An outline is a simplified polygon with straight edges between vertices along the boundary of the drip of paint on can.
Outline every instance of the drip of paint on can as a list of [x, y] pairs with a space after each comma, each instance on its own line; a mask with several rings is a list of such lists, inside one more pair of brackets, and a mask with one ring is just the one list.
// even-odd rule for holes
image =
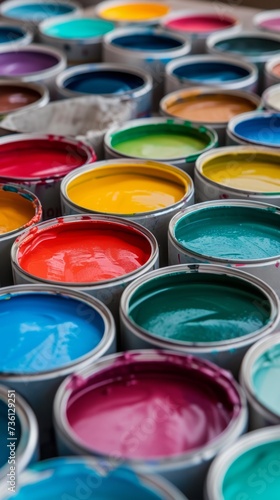
[[171, 36], [153, 33], [142, 33], [140, 32], [134, 35], [130, 34], [113, 38], [111, 42], [114, 45], [121, 48], [126, 49], [138, 51], [164, 51], [174, 49], [183, 46], [183, 40], [179, 41], [178, 39]]
[[19, 85], [14, 86], [11, 84], [7, 85], [0, 85], [0, 114], [13, 111], [15, 109], [21, 108], [28, 105], [36, 102], [41, 98], [41, 94], [34, 89], [22, 86], [23, 87], [17, 86]]
[[175, 238], [184, 248], [201, 255], [219, 258], [244, 261], [265, 259], [278, 256], [280, 255], [280, 243], [279, 216], [270, 209], [266, 210], [249, 207], [220, 206], [203, 209], [185, 215], [178, 221], [175, 227]]
[[22, 5], [18, 5], [8, 9], [3, 12], [3, 13], [11, 18], [18, 19], [25, 21], [32, 21], [36, 20], [36, 22], [42, 21], [50, 17], [61, 15], [69, 14], [76, 10], [73, 5], [68, 4], [65, 2], [50, 2], [26, 3], [22, 2]]
[[28, 50], [24, 51], [24, 50], [19, 51], [15, 50], [8, 50], [0, 53], [0, 75], [9, 76], [19, 76], [46, 70], [51, 68], [57, 65], [59, 61], [53, 54], [47, 53], [43, 51], [37, 50]]
[[211, 14], [205, 15], [182, 15], [168, 21], [165, 25], [168, 28], [178, 31], [185, 32], [206, 33], [214, 31], [221, 30], [232, 27], [236, 21], [233, 19], [228, 17], [215, 15]]
[[207, 273], [194, 273], [189, 275], [176, 273], [159, 276], [138, 287], [131, 297], [129, 304], [129, 315], [135, 323], [153, 335], [170, 340], [195, 343], [220, 342], [227, 340], [236, 339], [257, 331], [265, 326], [269, 322], [270, 308], [269, 302], [257, 288], [237, 278], [224, 275], [211, 275]]
[[276, 414], [280, 416], [280, 386], [274, 382], [280, 378], [280, 344], [276, 344], [271, 348], [264, 352], [255, 362], [253, 366], [251, 378], [252, 382], [252, 386], [258, 400], [267, 408]]
[[144, 80], [139, 76], [130, 72], [108, 70], [104, 69], [105, 70], [91, 71], [76, 74], [66, 79], [63, 85], [66, 89], [76, 92], [101, 95], [99, 94], [121, 94], [141, 88], [144, 84]]
[[0, 234], [7, 233], [23, 227], [34, 217], [35, 213], [35, 208], [32, 201], [27, 198], [23, 196], [19, 193], [14, 191], [9, 191], [1, 189], [0, 192]]
[[175, 68], [173, 72], [174, 75], [183, 80], [186, 79], [195, 81], [200, 82], [206, 82], [214, 84], [225, 82], [238, 80], [249, 76], [249, 71], [243, 67], [237, 65], [233, 63], [209, 61], [209, 62], [200, 62], [191, 62], [188, 64], [184, 64]]
[[214, 46], [216, 50], [217, 49], [224, 52], [229, 52], [240, 55], [245, 56], [259, 56], [265, 54], [272, 54], [280, 52], [280, 39], [279, 41], [261, 36], [262, 37], [254, 36], [242, 37], [242, 35], [237, 36], [239, 37], [234, 36], [223, 40], [217, 41]]
[[234, 137], [260, 145], [270, 147], [280, 147], [280, 114], [273, 114], [271, 115], [265, 115], [261, 116], [255, 115], [256, 116], [251, 115], [250, 117], [241, 119], [235, 124], [232, 130]]
[[20, 28], [15, 26], [0, 26], [0, 44], [5, 43], [15, 43], [25, 36], [25, 32]]
[[84, 39], [101, 37], [110, 31], [114, 29], [114, 24], [110, 22], [101, 19], [81, 18], [74, 18], [61, 22], [57, 22], [49, 25], [44, 28], [43, 31], [46, 35], [53, 37], [69, 39]]
[[157, 18], [162, 17], [167, 14], [170, 10], [168, 6], [163, 4], [150, 2], [140, 3], [142, 2], [136, 3], [124, 2], [123, 5], [120, 1], [120, 4], [102, 9], [99, 10], [99, 14], [102, 18], [110, 20], [116, 22], [133, 22], [150, 21]]

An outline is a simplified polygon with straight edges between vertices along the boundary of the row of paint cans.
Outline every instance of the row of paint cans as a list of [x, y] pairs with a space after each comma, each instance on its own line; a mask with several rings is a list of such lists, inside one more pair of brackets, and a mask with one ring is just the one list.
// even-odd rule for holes
[[15, 491], [15, 488], [18, 475], [30, 464], [38, 459], [38, 425], [34, 413], [24, 399], [13, 390], [3, 385], [0, 385], [0, 459], [0, 494], [9, 491]]
[[23, 233], [26, 229], [34, 226], [42, 220], [42, 207], [38, 198], [30, 191], [13, 184], [0, 184], [0, 249], [1, 253], [0, 268], [0, 287], [12, 284], [13, 282], [11, 264], [10, 253], [12, 245], [18, 236]]
[[227, 144], [230, 145], [249, 144], [280, 149], [280, 113], [260, 112], [245, 113], [231, 119], [228, 124], [227, 131]]
[[82, 167], [65, 176], [61, 184], [61, 203], [63, 215], [68, 215], [86, 213], [100, 213], [104, 215], [116, 215], [138, 223], [150, 230], [156, 238], [159, 245], [161, 265], [167, 265], [167, 234], [169, 222], [175, 213], [194, 202], [194, 191], [193, 182], [189, 175], [174, 166], [158, 162], [139, 160], [121, 159], [117, 160], [107, 160]]
[[95, 153], [91, 147], [81, 141], [69, 137], [48, 135], [30, 134], [11, 134], [0, 139], [0, 152], [2, 153], [0, 163], [0, 181], [8, 183], [12, 182], [26, 188], [33, 192], [39, 199], [43, 208], [43, 215], [44, 219], [48, 219], [61, 215], [60, 198], [60, 183], [62, 178], [73, 169], [82, 165], [95, 161], [96, 157]]
[[0, 499], [5, 500], [13, 499], [24, 500], [37, 497], [43, 500], [49, 500], [51, 494], [53, 500], [59, 498], [117, 498], [117, 494], [121, 499], [148, 500], [187, 500], [185, 496], [173, 485], [159, 476], [148, 476], [134, 472], [131, 468], [119, 467], [105, 467], [100, 460], [89, 457], [62, 457], [43, 461], [31, 466], [17, 478], [17, 486], [16, 493], [9, 494], [6, 488], [0, 488]]
[[279, 113], [280, 111], [280, 84], [277, 84], [270, 87], [268, 87], [262, 95], [262, 106], [267, 110], [274, 113], [276, 112]]
[[226, 143], [226, 131], [227, 125], [230, 119], [239, 114], [257, 110], [261, 105], [261, 101], [260, 97], [253, 93], [242, 91], [202, 87], [194, 87], [187, 89], [183, 89], [175, 91], [165, 96], [160, 102], [160, 112], [165, 116], [191, 121], [193, 125], [211, 127], [217, 132], [219, 145], [222, 146]]
[[176, 354], [169, 351], [140, 350], [127, 352], [105, 357], [90, 368], [74, 374], [63, 381], [56, 394], [54, 405], [54, 421], [59, 455], [76, 454], [99, 456], [105, 466], [116, 465], [129, 465], [137, 472], [145, 474], [159, 473], [174, 484], [185, 494], [191, 498], [201, 498], [204, 477], [211, 461], [217, 453], [232, 443], [247, 429], [247, 409], [245, 395], [230, 373], [207, 361], [191, 356]]
[[280, 309], [279, 300], [275, 292], [262, 281], [239, 270], [213, 264], [181, 264], [160, 269], [134, 281], [123, 292], [120, 303], [121, 337], [123, 349], [167, 349], [204, 358], [230, 371], [237, 376], [245, 353], [252, 344], [276, 330], [280, 319]]
[[32, 31], [31, 31], [26, 28], [22, 26], [18, 26], [8, 22], [4, 22], [0, 21], [0, 48], [14, 48], [20, 46], [24, 46], [30, 44], [33, 40], [33, 35]]
[[268, 283], [275, 292], [280, 296], [280, 283], [279, 279], [280, 265], [280, 242], [279, 223], [280, 211], [278, 207], [262, 203], [239, 199], [237, 200], [225, 200], [211, 201], [194, 205], [175, 215], [170, 222], [168, 235], [169, 255], [169, 265], [190, 263], [195, 265], [203, 262], [222, 265], [240, 269], [253, 275]]
[[[49, 102], [49, 91], [44, 85], [36, 83], [29, 83], [21, 82], [11, 79], [2, 79], [0, 82], [0, 120], [12, 113], [25, 110], [36, 109], [43, 107]], [[1, 129], [0, 134], [5, 132]]]
[[102, 356], [116, 352], [115, 324], [111, 313], [103, 303], [90, 296], [68, 288], [44, 284], [36, 285], [25, 285], [6, 287], [0, 289], [0, 313], [3, 336], [1, 343], [0, 366], [0, 381], [25, 398], [33, 409], [38, 420], [40, 432], [40, 444], [42, 453], [47, 455], [53, 451], [54, 442], [52, 428], [52, 406], [55, 393], [61, 381], [76, 370], [91, 365]]
[[278, 55], [268, 60], [265, 65], [265, 79], [266, 85], [264, 86], [268, 87], [275, 84], [279, 84], [280, 82], [280, 56]]

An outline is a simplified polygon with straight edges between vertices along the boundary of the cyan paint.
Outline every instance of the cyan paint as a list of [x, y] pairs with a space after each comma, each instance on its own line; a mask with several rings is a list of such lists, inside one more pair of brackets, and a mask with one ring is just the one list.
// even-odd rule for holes
[[129, 302], [129, 316], [136, 324], [156, 336], [183, 342], [219, 342], [244, 336], [254, 332], [266, 325], [270, 316], [270, 307], [269, 302], [257, 288], [237, 278], [223, 275], [212, 275], [208, 273], [174, 273], [160, 276], [148, 281], [136, 289]]
[[1, 331], [0, 372], [29, 373], [43, 372], [65, 366], [88, 353], [97, 347], [103, 336], [105, 327], [103, 319], [98, 311], [75, 299], [60, 295], [37, 293], [31, 293], [4, 295], [0, 296], [0, 317]]
[[257, 398], [263, 405], [276, 414], [280, 416], [280, 344], [277, 344], [265, 352], [254, 362], [251, 378], [252, 382], [253, 390]]
[[73, 75], [65, 80], [63, 86], [67, 89], [80, 93], [95, 94], [120, 94], [137, 89], [143, 86], [144, 82], [141, 77], [129, 72], [108, 70], [101, 70], [91, 71], [89, 71]]
[[9, 16], [11, 18], [19, 19], [29, 21], [34, 21], [38, 22], [53, 16], [68, 14], [76, 10], [73, 6], [61, 3], [54, 1], [56, 2], [29, 3], [31, 4], [22, 2], [22, 5], [18, 5], [9, 9], [5, 11], [5, 15]]
[[100, 19], [82, 18], [78, 18], [76, 19], [70, 19], [61, 23], [57, 22], [45, 27], [44, 33], [49, 36], [66, 39], [84, 39], [91, 38], [100, 37], [104, 35], [110, 31], [114, 29], [114, 23]]
[[270, 114], [272, 115], [249, 117], [251, 118], [245, 118], [234, 126], [233, 133], [238, 137], [246, 141], [251, 141], [260, 145], [271, 147], [280, 147], [280, 114]]
[[43, 500], [72, 500], [82, 498], [89, 500], [109, 500], [119, 498], [122, 500], [161, 500], [162, 497], [150, 487], [146, 486], [133, 471], [123, 468], [108, 470], [106, 474], [101, 474], [90, 466], [85, 459], [76, 459], [58, 458], [38, 463], [32, 466], [25, 475], [24, 484], [18, 484], [17, 489], [17, 493], [12, 497], [18, 500], [30, 500], [31, 498]]
[[219, 50], [226, 52], [231, 52], [238, 55], [247, 56], [258, 56], [264, 54], [273, 54], [279, 52], [280, 54], [280, 39], [279, 41], [263, 37], [254, 36], [246, 37], [242, 37], [242, 35], [238, 35], [238, 37], [227, 38], [216, 43], [214, 47]]
[[137, 33], [137, 30], [134, 35], [127, 35], [114, 38], [111, 43], [116, 46], [131, 50], [152, 51], [163, 51], [180, 47], [184, 44], [176, 39], [170, 36], [166, 36], [158, 34], [148, 33]]
[[19, 26], [19, 28], [11, 26], [0, 26], [0, 44], [3, 43], [9, 43], [16, 42], [25, 36], [25, 34]]
[[247, 451], [238, 456], [230, 466], [227, 471], [223, 480], [222, 487], [223, 500], [279, 500], [280, 484], [280, 440], [274, 440], [257, 446], [253, 446]]
[[279, 224], [280, 220], [279, 215], [275, 213], [276, 209], [264, 209], [249, 207], [227, 206], [217, 206], [194, 211], [182, 217], [177, 223], [174, 231], [176, 240], [186, 249], [201, 255], [206, 259], [209, 257], [239, 261], [244, 261], [265, 259], [275, 257], [280, 255], [280, 235]]
[[[9, 458], [10, 452], [10, 448], [6, 446], [9, 442], [8, 437], [16, 437], [16, 448], [18, 445], [20, 440], [21, 434], [21, 427], [18, 419], [16, 413], [15, 425], [11, 424], [8, 431], [8, 391], [7, 396], [5, 403], [1, 398], [0, 401], [0, 478], [1, 476], [1, 468], [6, 465]], [[16, 432], [15, 436], [11, 436], [7, 431]]]
[[183, 64], [177, 67], [173, 70], [173, 74], [182, 80], [186, 79], [200, 82], [219, 83], [230, 81], [238, 80], [249, 76], [249, 71], [242, 67], [236, 64], [232, 63], [209, 61], [209, 62], [198, 61], [191, 63], [187, 64]]

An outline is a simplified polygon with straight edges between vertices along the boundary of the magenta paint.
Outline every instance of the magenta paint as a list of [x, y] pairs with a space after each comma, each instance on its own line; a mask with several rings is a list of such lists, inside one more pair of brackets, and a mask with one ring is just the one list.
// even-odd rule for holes
[[204, 14], [195, 13], [187, 14], [187, 12], [184, 14], [178, 14], [177, 18], [173, 13], [173, 18], [166, 22], [165, 25], [167, 28], [182, 32], [186, 32], [207, 33], [214, 31], [226, 29], [231, 27], [236, 24], [236, 19], [226, 16], [221, 16], [217, 14], [208, 13]]

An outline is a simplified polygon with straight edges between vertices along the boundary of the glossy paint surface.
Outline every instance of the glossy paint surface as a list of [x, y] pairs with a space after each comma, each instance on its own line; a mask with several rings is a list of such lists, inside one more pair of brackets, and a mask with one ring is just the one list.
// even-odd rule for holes
[[11, 50], [0, 53], [0, 76], [8, 76], [17, 77], [23, 75], [30, 74], [46, 70], [52, 68], [58, 64], [59, 60], [54, 55], [36, 50], [22, 51]]
[[82, 73], [78, 73], [66, 79], [63, 84], [64, 88], [68, 89], [75, 92], [90, 94], [122, 94], [140, 88], [144, 85], [144, 80], [139, 76], [128, 72], [106, 69], [102, 70], [92, 71], [91, 70]]
[[34, 103], [40, 99], [41, 97], [40, 93], [33, 89], [22, 86], [23, 87], [10, 85], [0, 85], [0, 113], [10, 112], [23, 107]]
[[255, 361], [252, 372], [251, 381], [257, 400], [261, 402], [264, 406], [277, 415], [280, 416], [280, 386], [274, 381], [279, 380], [280, 374], [280, 344], [277, 344], [265, 352]]
[[18, 192], [16, 192], [0, 189], [0, 234], [8, 233], [24, 226], [35, 216], [35, 208], [32, 200], [20, 195]]
[[210, 14], [191, 15], [191, 14], [187, 16], [181, 16], [177, 18], [171, 20], [166, 23], [166, 27], [177, 31], [195, 33], [206, 33], [219, 30], [225, 29], [231, 27], [234, 23], [234, 19], [226, 18], [225, 16], [221, 16]]
[[236, 136], [247, 141], [252, 142], [256, 144], [261, 145], [268, 147], [280, 147], [280, 114], [273, 114], [266, 116], [258, 116], [247, 118], [244, 117], [244, 119], [235, 125], [233, 131]]
[[126, 21], [128, 22], [147, 21], [161, 17], [167, 14], [170, 8], [166, 5], [158, 3], [148, 2], [146, 3], [136, 2], [132, 4], [124, 2], [123, 5], [120, 1], [119, 5], [108, 7], [101, 10], [100, 15], [103, 18], [114, 21]]
[[27, 21], [34, 21], [38, 22], [53, 16], [64, 15], [73, 12], [74, 8], [70, 5], [66, 3], [52, 2], [48, 2], [28, 3], [23, 1], [22, 5], [18, 5], [11, 8], [5, 11], [6, 15], [12, 18], [19, 19]]
[[74, 18], [66, 21], [61, 22], [57, 22], [48, 26], [44, 29], [44, 33], [49, 36], [68, 39], [80, 39], [97, 38], [101, 37], [108, 32], [114, 29], [114, 24], [110, 22], [99, 19], [83, 18]]
[[202, 83], [219, 84], [230, 81], [235, 81], [249, 76], [249, 72], [244, 68], [233, 63], [209, 61], [210, 62], [194, 62], [196, 61], [176, 67], [173, 71], [173, 74], [183, 81], [184, 79], [191, 80]]

